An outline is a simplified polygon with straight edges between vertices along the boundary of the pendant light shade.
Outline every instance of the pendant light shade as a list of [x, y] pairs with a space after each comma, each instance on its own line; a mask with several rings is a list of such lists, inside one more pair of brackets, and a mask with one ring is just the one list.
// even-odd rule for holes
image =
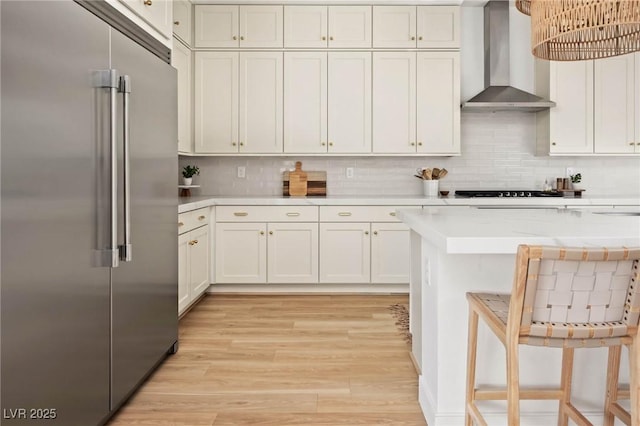
[[534, 56], [543, 59], [558, 61], [572, 61], [605, 58], [640, 51], [640, 0], [518, 0], [516, 6], [524, 13], [530, 7], [532, 50]]
[[530, 9], [531, 5], [531, 0], [516, 0], [515, 4], [517, 9], [521, 12], [526, 15], [531, 15]]

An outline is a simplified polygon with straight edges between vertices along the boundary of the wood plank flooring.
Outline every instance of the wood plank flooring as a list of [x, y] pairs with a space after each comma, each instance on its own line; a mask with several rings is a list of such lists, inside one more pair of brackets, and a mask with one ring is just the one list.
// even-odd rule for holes
[[306, 295], [302, 296], [268, 295], [212, 295], [204, 298], [180, 323], [180, 350], [164, 363], [111, 421], [108, 426], [141, 425], [167, 426], [308, 425], [336, 426], [363, 425], [426, 426], [417, 399], [417, 376], [409, 356], [409, 348], [398, 329], [388, 307], [395, 303], [408, 303], [408, 296], [348, 295]]

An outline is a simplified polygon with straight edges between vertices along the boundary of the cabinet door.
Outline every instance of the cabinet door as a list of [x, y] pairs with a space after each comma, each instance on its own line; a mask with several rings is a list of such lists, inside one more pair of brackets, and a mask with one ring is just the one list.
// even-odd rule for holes
[[238, 151], [238, 53], [234, 52], [195, 52], [195, 152], [202, 153], [230, 153]]
[[634, 119], [635, 133], [635, 152], [640, 154], [640, 53], [634, 53], [635, 67], [635, 83], [633, 92], [635, 93], [635, 115]]
[[633, 153], [635, 149], [635, 102], [636, 94], [634, 89], [635, 81], [635, 55], [623, 55], [594, 61], [594, 132], [595, 152], [616, 154], [623, 153]]
[[320, 283], [368, 283], [370, 279], [370, 223], [320, 223]]
[[173, 31], [174, 35], [190, 46], [192, 43], [192, 28], [191, 24], [192, 18], [192, 6], [190, 2], [186, 0], [173, 0]]
[[340, 48], [371, 48], [372, 26], [372, 11], [371, 6], [329, 6], [328, 11], [328, 23], [329, 47]]
[[189, 291], [190, 275], [189, 248], [190, 247], [189, 242], [191, 241], [189, 232], [188, 232], [178, 236], [178, 313], [180, 314], [189, 304], [191, 300]]
[[371, 153], [371, 52], [329, 52], [328, 57], [328, 151], [339, 153]]
[[417, 48], [460, 48], [460, 31], [459, 27], [460, 13], [460, 8], [457, 6], [417, 6]]
[[579, 153], [593, 153], [593, 129], [593, 61], [577, 61], [575, 62], [550, 62], [550, 98], [557, 103], [556, 107], [550, 109], [550, 139], [551, 143], [550, 154]]
[[189, 262], [190, 266], [190, 280], [189, 278], [190, 287], [189, 291], [191, 300], [193, 300], [203, 293], [208, 287], [210, 283], [209, 276], [209, 265], [211, 261], [209, 247], [209, 226], [203, 226], [194, 230], [189, 233], [191, 239], [190, 244]]
[[215, 244], [215, 253], [216, 265], [215, 269], [216, 283], [266, 283], [266, 223], [217, 223], [216, 227]]
[[159, 32], [169, 40], [171, 39], [172, 27], [171, 23], [172, 11], [172, 0], [155, 0], [151, 1], [137, 0], [119, 0], [119, 2], [124, 4], [152, 27]]
[[401, 223], [372, 223], [371, 226], [373, 235], [371, 241], [371, 283], [408, 283], [410, 271], [410, 232], [408, 227]]
[[318, 223], [269, 223], [268, 228], [268, 283], [318, 283]]
[[459, 52], [418, 52], [417, 60], [417, 151], [426, 154], [460, 154], [460, 75]]
[[191, 73], [192, 69], [191, 60], [191, 51], [175, 38], [171, 58], [172, 64], [177, 70], [178, 112], [178, 152], [189, 153], [193, 151], [192, 143], [193, 141], [192, 134], [191, 111], [191, 80]]
[[373, 153], [416, 153], [416, 53], [410, 52], [373, 52]]
[[239, 90], [240, 94], [239, 135], [239, 152], [262, 153], [281, 153], [283, 149], [283, 52], [240, 52], [240, 81]]
[[298, 47], [305, 48], [322, 48], [327, 47], [327, 6], [284, 6], [284, 48]]
[[195, 47], [211, 47], [215, 48], [228, 47], [234, 48], [239, 46], [239, 7], [227, 5], [195, 5]]
[[240, 6], [240, 47], [251, 48], [266, 48], [271, 47], [278, 48], [282, 48], [283, 44], [283, 6], [259, 5], [251, 6]]
[[314, 153], [327, 152], [327, 52], [284, 52], [285, 61], [284, 116], [284, 150], [288, 153]]
[[416, 48], [416, 6], [373, 6], [373, 48], [384, 48], [388, 47], [399, 48]]

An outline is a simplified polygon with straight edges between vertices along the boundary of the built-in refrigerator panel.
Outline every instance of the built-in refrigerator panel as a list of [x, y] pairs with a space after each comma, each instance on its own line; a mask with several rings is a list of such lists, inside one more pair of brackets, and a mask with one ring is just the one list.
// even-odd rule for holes
[[[112, 294], [112, 404], [116, 406], [126, 398], [136, 384], [164, 357], [172, 343], [177, 341], [177, 231], [176, 179], [178, 175], [177, 152], [177, 78], [175, 69], [113, 29], [111, 43], [112, 48], [111, 65], [119, 74], [128, 76], [130, 85], [129, 104], [130, 201], [131, 239], [131, 262], [121, 261], [118, 267], [113, 269]], [[120, 169], [124, 170], [123, 155], [123, 129], [120, 121], [118, 136]], [[124, 209], [120, 209], [118, 241], [124, 242]], [[125, 206], [124, 191], [120, 189], [118, 205]], [[123, 173], [118, 186], [124, 188]]]
[[93, 70], [109, 67], [109, 27], [85, 10], [70, 2], [2, 1], [1, 6], [1, 94], [1, 282], [1, 400], [3, 425], [96, 425], [109, 413], [109, 306], [110, 270], [100, 259], [108, 231], [108, 210], [104, 172], [104, 128], [99, 125], [107, 108], [106, 90], [94, 87]]

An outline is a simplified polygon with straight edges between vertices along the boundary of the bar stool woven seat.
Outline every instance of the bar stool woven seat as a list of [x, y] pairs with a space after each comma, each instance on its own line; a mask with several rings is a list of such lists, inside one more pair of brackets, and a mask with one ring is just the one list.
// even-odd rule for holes
[[[571, 387], [574, 350], [578, 348], [609, 347], [609, 356], [604, 413], [606, 426], [613, 426], [616, 417], [628, 425], [639, 426], [640, 397], [639, 392], [640, 343], [637, 338], [640, 313], [640, 248], [609, 248], [593, 249], [520, 245], [517, 253], [512, 294], [467, 293], [469, 308], [467, 383], [465, 425], [487, 425], [476, 404], [476, 400], [507, 400], [508, 426], [518, 426], [520, 422], [519, 400], [524, 399], [555, 399], [559, 401], [559, 425], [568, 425], [569, 418], [579, 425], [592, 425], [571, 403]], [[562, 348], [562, 370], [560, 387], [555, 389], [519, 389], [519, 344]], [[478, 321], [481, 317], [505, 346], [507, 362], [507, 386], [502, 390], [476, 388], [475, 381]], [[618, 381], [621, 349], [624, 345], [631, 351], [629, 356], [631, 377], [630, 391], [620, 391]], [[624, 411], [617, 398], [631, 398], [631, 412]]]

